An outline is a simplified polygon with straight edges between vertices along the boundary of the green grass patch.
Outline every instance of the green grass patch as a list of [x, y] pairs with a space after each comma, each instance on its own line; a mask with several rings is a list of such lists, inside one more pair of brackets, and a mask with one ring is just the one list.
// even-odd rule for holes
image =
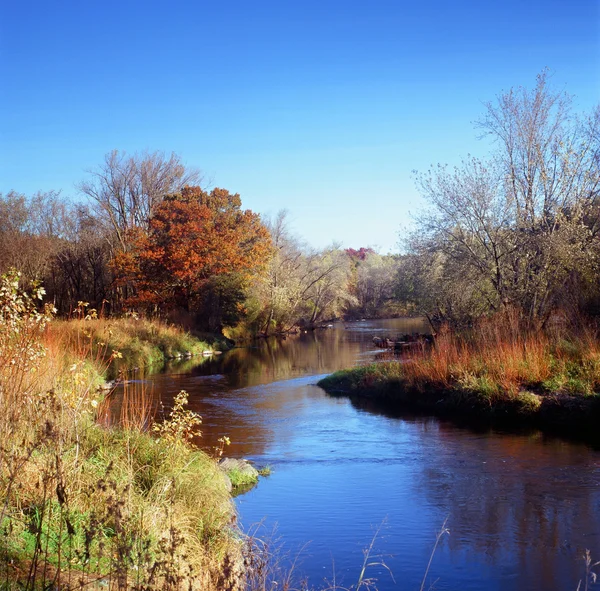
[[258, 482], [258, 478], [256, 475], [237, 469], [232, 469], [227, 472], [227, 474], [234, 488], [245, 487], [249, 486], [254, 485]]
[[317, 385], [331, 393], [342, 393], [346, 394], [368, 390], [370, 391], [387, 389], [403, 382], [404, 375], [401, 363], [376, 363], [347, 370], [340, 370], [320, 380]]
[[271, 475], [272, 471], [272, 470], [271, 466], [268, 465], [264, 467], [259, 469], [258, 470], [259, 475], [263, 477], [267, 477]]

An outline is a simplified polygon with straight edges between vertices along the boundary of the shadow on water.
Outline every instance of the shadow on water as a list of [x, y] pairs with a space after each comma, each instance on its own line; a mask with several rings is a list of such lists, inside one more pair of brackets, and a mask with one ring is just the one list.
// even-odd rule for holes
[[[510, 419], [505, 421], [500, 418], [479, 417], [475, 420], [471, 417], [462, 417], [455, 415], [451, 417], [439, 416], [434, 417], [425, 410], [403, 408], [387, 400], [378, 400], [361, 396], [351, 395], [347, 397], [354, 408], [359, 411], [400, 420], [418, 422], [426, 418], [430, 418], [442, 425], [446, 425], [450, 428], [481, 434], [495, 434], [534, 436], [542, 440], [563, 439], [574, 444], [578, 443], [583, 444], [596, 451], [600, 451], [600, 429], [592, 433], [574, 429], [568, 430], [549, 427], [545, 427], [543, 432], [535, 426], [526, 424], [519, 424]], [[340, 397], [336, 394], [330, 395], [334, 397]]]

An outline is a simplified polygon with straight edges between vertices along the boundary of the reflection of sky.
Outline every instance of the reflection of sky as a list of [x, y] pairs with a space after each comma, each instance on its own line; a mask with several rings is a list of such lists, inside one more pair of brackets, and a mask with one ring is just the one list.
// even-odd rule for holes
[[[447, 516], [450, 533], [436, 553], [430, 579], [439, 578], [436, 589], [575, 589], [581, 569], [581, 555], [586, 547], [600, 558], [600, 454], [585, 447], [544, 438], [538, 434], [518, 435], [475, 433], [432, 419], [392, 418], [343, 398], [329, 397], [314, 385], [322, 373], [368, 359], [374, 326], [361, 325], [359, 329], [337, 329], [282, 342], [278, 347], [242, 350], [212, 366], [213, 376], [205, 375], [208, 365], [201, 366], [196, 374], [162, 376], [156, 383], [165, 396], [182, 388], [189, 389], [193, 405], [204, 415], [204, 444], [208, 446], [221, 434], [227, 433], [233, 441], [229, 455], [242, 455], [273, 467], [273, 474], [251, 492], [237, 499], [242, 521], [246, 526], [264, 519], [267, 530], [278, 523], [278, 532], [292, 552], [309, 542], [300, 570], [308, 574], [314, 586], [332, 575], [332, 561], [345, 586], [354, 583], [362, 560], [362, 549], [370, 542], [374, 529], [385, 520], [376, 550], [384, 553], [398, 583], [397, 587], [381, 567], [373, 567], [371, 575], [379, 577], [378, 589], [418, 589], [438, 529]], [[268, 375], [281, 376], [269, 384]], [[226, 368], [235, 368], [236, 376], [231, 376]]]

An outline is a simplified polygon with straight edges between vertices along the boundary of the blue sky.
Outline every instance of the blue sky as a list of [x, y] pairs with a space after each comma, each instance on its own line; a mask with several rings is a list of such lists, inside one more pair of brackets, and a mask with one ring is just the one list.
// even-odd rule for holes
[[477, 141], [472, 123], [483, 113], [483, 103], [513, 85], [533, 86], [536, 74], [548, 66], [555, 87], [575, 94], [578, 107], [587, 111], [600, 101], [600, 3], [596, 0], [579, 1], [431, 2], [375, 1], [179, 2], [80, 0], [76, 2], [5, 0], [0, 8], [0, 192], [60, 189], [76, 200], [76, 184], [112, 150], [177, 152], [187, 164], [200, 168], [213, 184], [241, 194], [243, 206], [268, 215], [286, 207], [297, 233], [319, 248], [337, 240], [345, 247], [378, 246], [382, 252], [397, 251], [398, 231], [411, 225], [409, 213], [422, 207], [411, 172], [439, 162], [456, 163], [466, 153], [483, 154], [486, 146]]

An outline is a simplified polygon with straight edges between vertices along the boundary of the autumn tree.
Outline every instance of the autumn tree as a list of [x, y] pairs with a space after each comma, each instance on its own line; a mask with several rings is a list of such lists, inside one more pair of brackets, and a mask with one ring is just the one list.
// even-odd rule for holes
[[485, 295], [485, 285], [481, 283], [478, 269], [462, 264], [460, 259], [446, 254], [446, 244], [431, 241], [430, 237], [412, 236], [409, 253], [400, 257], [395, 284], [395, 297], [407, 307], [415, 310], [427, 317], [434, 330], [438, 330], [442, 323], [450, 323], [457, 327], [470, 325], [474, 319], [493, 311]]
[[[134, 291], [129, 303], [156, 312], [179, 308], [194, 314], [202, 313], [210, 318], [210, 329], [220, 328], [221, 316], [219, 309], [227, 291], [225, 277], [234, 291], [242, 289], [249, 278], [265, 269], [271, 256], [271, 242], [269, 234], [258, 215], [249, 210], [242, 210], [240, 196], [218, 188], [207, 192], [196, 186], [183, 188], [180, 192], [168, 196], [155, 206], [146, 228], [140, 227], [132, 228], [126, 236], [129, 246], [128, 251], [121, 251], [115, 256], [114, 267], [120, 282], [129, 284]], [[211, 309], [206, 309], [207, 301]]]

